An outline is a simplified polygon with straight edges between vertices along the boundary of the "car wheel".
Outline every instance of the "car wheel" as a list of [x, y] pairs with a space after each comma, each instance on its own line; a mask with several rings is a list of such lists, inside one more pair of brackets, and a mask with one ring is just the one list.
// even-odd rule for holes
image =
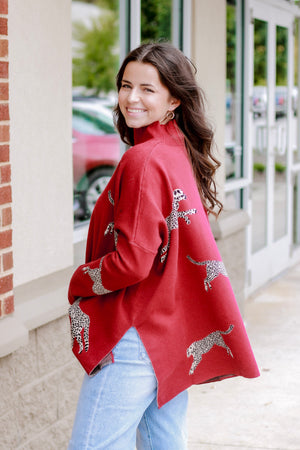
[[114, 171], [114, 167], [106, 167], [98, 169], [88, 176], [88, 187], [86, 191], [86, 195], [85, 199], [86, 209], [87, 215], [91, 215], [92, 212], [99, 197], [106, 187], [111, 178]]

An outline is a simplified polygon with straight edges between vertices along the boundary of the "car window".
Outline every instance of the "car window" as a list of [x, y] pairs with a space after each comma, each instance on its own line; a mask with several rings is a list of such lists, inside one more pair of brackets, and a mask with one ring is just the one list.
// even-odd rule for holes
[[72, 125], [75, 130], [82, 133], [92, 135], [115, 134], [116, 132], [113, 123], [112, 119], [108, 116], [103, 115], [103, 116], [98, 115], [96, 116], [87, 112], [73, 109], [72, 121]]

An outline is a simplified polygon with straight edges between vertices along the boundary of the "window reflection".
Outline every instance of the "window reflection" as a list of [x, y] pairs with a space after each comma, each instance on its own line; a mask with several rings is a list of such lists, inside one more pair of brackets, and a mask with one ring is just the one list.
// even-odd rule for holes
[[293, 241], [294, 245], [299, 246], [300, 244], [300, 173], [297, 173], [294, 178], [293, 191]]
[[294, 85], [292, 95], [292, 109], [293, 113], [292, 124], [292, 129], [293, 161], [295, 163], [300, 163], [300, 129], [298, 125], [298, 119], [299, 121], [298, 112], [298, 79], [299, 75], [298, 72], [298, 68], [299, 60], [298, 62], [299, 42], [298, 43], [299, 35], [299, 23], [298, 19], [295, 19], [294, 27], [295, 31], [294, 36]]
[[73, 186], [74, 198], [73, 205], [75, 226], [89, 219], [97, 199], [106, 186], [120, 158], [120, 151], [119, 138], [114, 128], [112, 116], [112, 110], [116, 102], [115, 78], [119, 64], [119, 0], [85, 0], [85, 1], [72, 1], [72, 56], [73, 90], [72, 128], [73, 144]]
[[172, 0], [141, 0], [141, 38], [142, 42], [147, 41], [151, 41], [161, 39], [171, 41], [172, 39], [171, 31], [172, 13]]
[[242, 97], [241, 93], [242, 89], [240, 47], [241, 43], [240, 34], [240, 4], [235, 0], [227, 0], [227, 50], [226, 73], [226, 116], [225, 139], [225, 163], [226, 179], [236, 179], [242, 177], [242, 156], [241, 130], [242, 108]]
[[268, 108], [268, 94], [267, 87], [268, 69], [267, 65], [268, 45], [268, 23], [258, 19], [254, 19], [253, 79], [254, 83], [253, 90], [252, 111], [253, 109], [252, 138], [253, 145], [252, 149], [253, 169], [252, 198], [252, 252], [254, 253], [266, 246], [267, 239], [267, 172], [268, 134], [268, 127], [269, 125], [267, 112]]
[[[274, 182], [274, 228], [273, 232], [274, 240], [278, 240], [286, 234], [287, 228], [287, 216], [285, 212], [287, 208], [287, 156], [288, 120], [287, 116], [288, 112], [288, 29], [277, 25], [276, 30], [276, 76], [275, 99], [275, 119], [276, 141], [273, 145], [275, 177]], [[278, 214], [278, 211], [282, 211], [282, 214]]]

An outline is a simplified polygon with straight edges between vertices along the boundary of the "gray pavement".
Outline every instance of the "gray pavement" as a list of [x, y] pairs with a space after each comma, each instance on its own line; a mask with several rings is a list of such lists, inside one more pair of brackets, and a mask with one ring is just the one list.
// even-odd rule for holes
[[192, 387], [189, 391], [188, 425], [189, 431], [189, 450], [268, 450], [300, 450], [300, 265], [296, 265], [247, 300], [244, 311], [244, 317], [248, 334], [262, 375], [256, 379], [233, 378], [212, 384]]

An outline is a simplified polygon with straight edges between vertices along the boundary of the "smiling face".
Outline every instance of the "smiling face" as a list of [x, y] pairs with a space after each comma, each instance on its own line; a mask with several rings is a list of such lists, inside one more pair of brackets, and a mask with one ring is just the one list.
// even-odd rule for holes
[[175, 110], [180, 103], [178, 100], [172, 97], [168, 89], [161, 83], [157, 69], [151, 64], [132, 61], [127, 64], [124, 72], [118, 98], [119, 106], [128, 127], [133, 128], [138, 128], [150, 125], [152, 122], [160, 121], [165, 117], [167, 112]]

